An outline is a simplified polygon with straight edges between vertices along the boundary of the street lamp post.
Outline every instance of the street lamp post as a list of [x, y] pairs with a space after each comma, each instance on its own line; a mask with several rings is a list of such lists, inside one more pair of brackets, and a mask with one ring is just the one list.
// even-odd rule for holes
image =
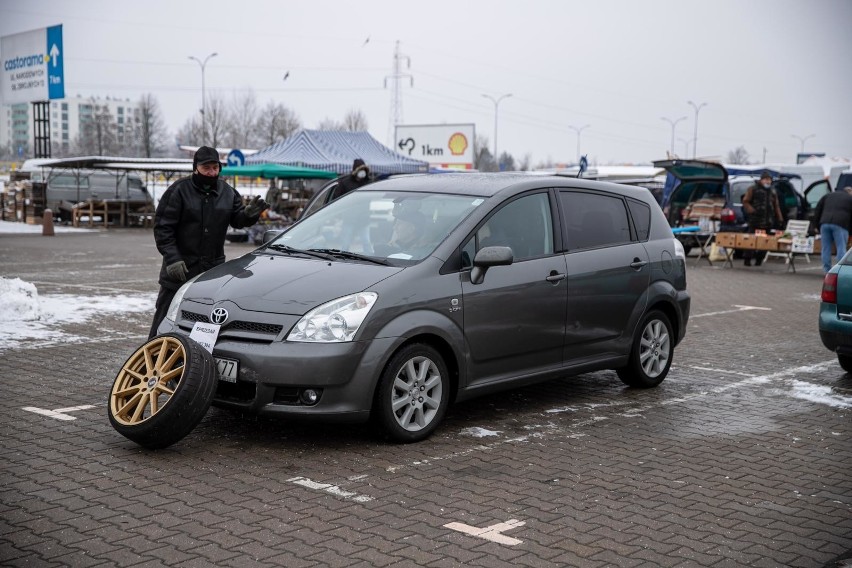
[[691, 105], [695, 111], [694, 131], [693, 146], [693, 159], [695, 159], [697, 152], [697, 143], [698, 121], [698, 114], [701, 108], [707, 105], [707, 103], [702, 103], [697, 105], [691, 101], [687, 101], [689, 105]]
[[686, 139], [678, 137], [678, 141], [684, 144], [684, 157], [688, 158], [689, 148], [690, 141]]
[[801, 144], [801, 149], [800, 153], [804, 153], [805, 145], [805, 141], [815, 136], [815, 134], [811, 134], [804, 137], [801, 137], [797, 135], [794, 134], [791, 136], [799, 140]]
[[580, 148], [581, 150], [580, 140], [581, 142], [581, 132], [591, 125], [587, 124], [579, 128], [574, 126], [569, 125], [568, 128], [576, 132], [577, 136], [577, 156], [578, 164], [581, 157]]
[[205, 68], [209, 59], [218, 55], [215, 51], [206, 57], [203, 61], [193, 56], [188, 56], [189, 59], [198, 63], [201, 70], [201, 83], [202, 105], [201, 113], [202, 117], [201, 131], [202, 137], [202, 144], [207, 144], [206, 135], [206, 108], [205, 85]]
[[489, 99], [494, 103], [495, 109], [495, 116], [494, 139], [494, 155], [495, 163], [497, 166], [498, 172], [500, 168], [499, 163], [498, 148], [497, 144], [498, 122], [498, 106], [500, 102], [505, 98], [511, 97], [513, 95], [509, 93], [496, 98], [486, 94], [482, 94], [483, 97]]
[[688, 118], [684, 116], [679, 118], [675, 120], [670, 119], [666, 117], [661, 117], [661, 119], [669, 123], [671, 126], [672, 131], [671, 136], [671, 144], [670, 153], [674, 156], [675, 136], [675, 128], [678, 122], [679, 122]]

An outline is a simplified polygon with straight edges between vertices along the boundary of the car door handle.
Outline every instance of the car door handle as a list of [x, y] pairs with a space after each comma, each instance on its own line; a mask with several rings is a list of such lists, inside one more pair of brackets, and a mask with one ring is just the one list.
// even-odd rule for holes
[[638, 270], [644, 267], [644, 266], [648, 264], [648, 261], [643, 261], [638, 258], [634, 258], [634, 260], [630, 265], [631, 268]]
[[852, 321], [852, 313], [838, 313], [838, 319], [840, 319], [846, 321]]
[[568, 274], [562, 273], [558, 273], [555, 271], [551, 271], [550, 275], [546, 278], [547, 282], [556, 283], [566, 278]]

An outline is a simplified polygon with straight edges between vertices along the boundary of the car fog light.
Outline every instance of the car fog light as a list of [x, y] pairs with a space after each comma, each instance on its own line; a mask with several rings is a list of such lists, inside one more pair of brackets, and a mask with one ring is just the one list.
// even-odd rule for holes
[[317, 403], [320, 397], [320, 391], [313, 389], [306, 389], [301, 392], [300, 397], [301, 402], [306, 405], [313, 405]]

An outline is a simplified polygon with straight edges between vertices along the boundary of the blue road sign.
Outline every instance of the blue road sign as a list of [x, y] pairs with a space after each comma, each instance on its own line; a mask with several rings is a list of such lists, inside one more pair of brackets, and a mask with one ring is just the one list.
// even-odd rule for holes
[[241, 166], [245, 165], [245, 156], [241, 151], [237, 149], [233, 149], [227, 156], [227, 166]]
[[48, 85], [48, 99], [61, 99], [65, 98], [64, 79], [64, 56], [62, 40], [62, 25], [59, 25], [46, 28], [47, 45], [46, 47], [49, 58], [47, 65]]

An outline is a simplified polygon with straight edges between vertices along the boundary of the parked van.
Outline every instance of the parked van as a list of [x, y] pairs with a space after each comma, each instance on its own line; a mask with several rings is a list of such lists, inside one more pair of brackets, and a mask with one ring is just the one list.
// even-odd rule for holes
[[131, 210], [140, 207], [153, 206], [153, 201], [142, 179], [136, 174], [123, 171], [42, 168], [28, 161], [22, 168], [22, 172], [29, 172], [32, 182], [46, 182], [45, 206], [54, 212], [54, 218], [63, 221], [71, 220], [72, 207], [77, 203], [84, 202], [90, 199], [124, 201]]

